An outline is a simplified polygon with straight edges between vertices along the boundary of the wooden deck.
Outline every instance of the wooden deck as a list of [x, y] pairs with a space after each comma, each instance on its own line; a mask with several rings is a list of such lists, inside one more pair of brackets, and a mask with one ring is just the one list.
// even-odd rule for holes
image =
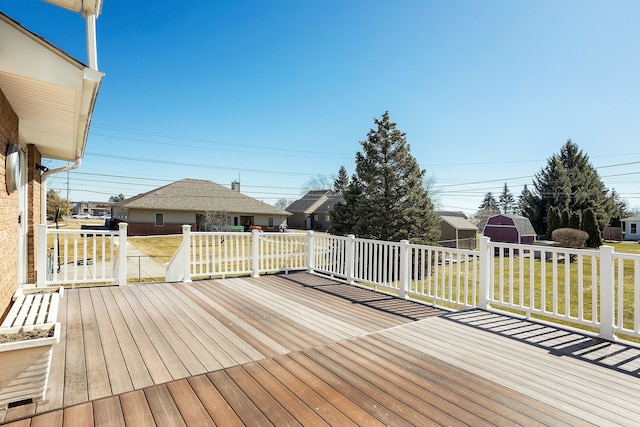
[[579, 334], [507, 316], [475, 310], [450, 313], [304, 273], [264, 277], [72, 290], [61, 299], [59, 319], [63, 324], [63, 338], [55, 348], [46, 401], [19, 405], [0, 413], [0, 420], [10, 426], [279, 425], [637, 425], [640, 421], [640, 348], [602, 341]]

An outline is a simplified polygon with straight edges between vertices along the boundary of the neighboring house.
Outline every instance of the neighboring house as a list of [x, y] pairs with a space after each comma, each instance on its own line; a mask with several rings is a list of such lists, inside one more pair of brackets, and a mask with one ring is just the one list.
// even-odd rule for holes
[[[84, 153], [90, 123], [103, 74], [81, 63], [4, 14], [0, 12], [0, 249], [0, 318], [8, 308], [11, 297], [20, 286], [36, 283], [36, 274], [45, 275], [45, 271], [36, 271], [38, 226], [45, 221], [46, 203], [46, 177], [50, 174], [77, 167]], [[50, 171], [41, 165], [43, 157], [76, 163], [72, 166]], [[95, 10], [84, 10], [94, 18], [99, 12]]]
[[226, 226], [241, 227], [245, 226], [258, 227], [265, 231], [279, 231], [280, 224], [286, 223], [289, 213], [240, 193], [240, 186], [235, 183], [233, 190], [211, 181], [192, 179], [184, 179], [116, 203], [112, 209], [113, 223], [128, 222], [128, 235], [174, 234], [182, 232], [182, 225], [191, 225], [193, 231], [205, 231], [208, 226], [206, 216], [211, 213], [223, 213], [227, 216]]
[[622, 221], [623, 236], [623, 240], [640, 241], [640, 217], [631, 217], [620, 220]]
[[478, 230], [476, 226], [466, 219], [466, 217], [463, 213], [462, 216], [439, 215], [438, 214], [441, 232], [439, 244], [445, 247], [464, 249], [475, 249]]
[[498, 242], [528, 244], [532, 244], [536, 239], [536, 232], [528, 218], [519, 215], [509, 214], [499, 214], [489, 217], [484, 227], [483, 232], [484, 236], [490, 237], [491, 241]]
[[342, 196], [330, 190], [312, 190], [307, 193], [300, 199], [287, 206], [286, 211], [291, 213], [291, 217], [288, 220], [288, 228], [308, 230], [321, 230], [325, 231], [331, 226], [331, 218], [330, 213], [335, 204], [343, 201]]

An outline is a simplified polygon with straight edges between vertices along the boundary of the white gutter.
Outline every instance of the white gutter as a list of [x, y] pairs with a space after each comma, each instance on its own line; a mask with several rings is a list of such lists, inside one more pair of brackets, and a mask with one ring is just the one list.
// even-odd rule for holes
[[46, 180], [49, 175], [51, 175], [76, 169], [81, 165], [82, 158], [77, 158], [75, 163], [67, 166], [45, 171], [41, 176], [41, 218], [42, 224], [46, 224], [47, 202], [47, 197]]

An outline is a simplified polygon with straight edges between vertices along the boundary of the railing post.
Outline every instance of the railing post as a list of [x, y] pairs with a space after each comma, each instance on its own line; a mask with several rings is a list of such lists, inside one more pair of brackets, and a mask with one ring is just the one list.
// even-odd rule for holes
[[399, 292], [399, 297], [403, 299], [407, 299], [407, 294], [409, 290], [409, 271], [410, 249], [408, 240], [400, 240], [400, 272], [399, 276], [400, 281]]
[[38, 227], [38, 247], [37, 245], [38, 255], [37, 257], [38, 261], [36, 283], [36, 287], [46, 287], [47, 269], [47, 224], [40, 224]]
[[345, 252], [345, 258], [346, 264], [345, 268], [346, 278], [348, 284], [354, 284], [355, 264], [355, 236], [351, 234], [347, 236]]
[[252, 277], [259, 277], [259, 230], [251, 230], [252, 242]]
[[613, 332], [614, 320], [614, 260], [613, 258], [614, 248], [610, 246], [602, 246], [599, 248], [600, 268], [600, 330], [599, 337], [604, 339], [614, 341], [616, 338]]
[[190, 235], [191, 231], [191, 225], [182, 225], [183, 240], [182, 244], [183, 248], [183, 257], [182, 261], [184, 270], [183, 276], [184, 278], [184, 282], [191, 282], [191, 239]]
[[310, 229], [307, 233], [307, 272], [312, 274], [315, 266], [315, 246], [314, 231]]
[[118, 274], [118, 286], [127, 286], [127, 266], [128, 268], [127, 261], [127, 231], [128, 223], [120, 222], [119, 225], [119, 240], [118, 261], [119, 265]]
[[490, 279], [491, 267], [491, 263], [494, 261], [491, 253], [491, 249], [489, 245], [490, 239], [489, 237], [481, 237], [479, 247], [479, 282], [480, 287], [479, 292], [479, 308], [486, 310], [490, 308], [489, 299], [490, 286], [493, 286]]

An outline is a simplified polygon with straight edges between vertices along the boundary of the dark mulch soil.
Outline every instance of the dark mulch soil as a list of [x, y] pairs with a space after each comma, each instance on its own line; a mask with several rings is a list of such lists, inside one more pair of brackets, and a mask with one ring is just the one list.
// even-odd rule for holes
[[52, 337], [54, 334], [54, 326], [48, 329], [36, 329], [28, 331], [22, 330], [18, 332], [9, 334], [0, 334], [0, 344], [8, 343], [25, 340], [30, 340], [34, 339]]

